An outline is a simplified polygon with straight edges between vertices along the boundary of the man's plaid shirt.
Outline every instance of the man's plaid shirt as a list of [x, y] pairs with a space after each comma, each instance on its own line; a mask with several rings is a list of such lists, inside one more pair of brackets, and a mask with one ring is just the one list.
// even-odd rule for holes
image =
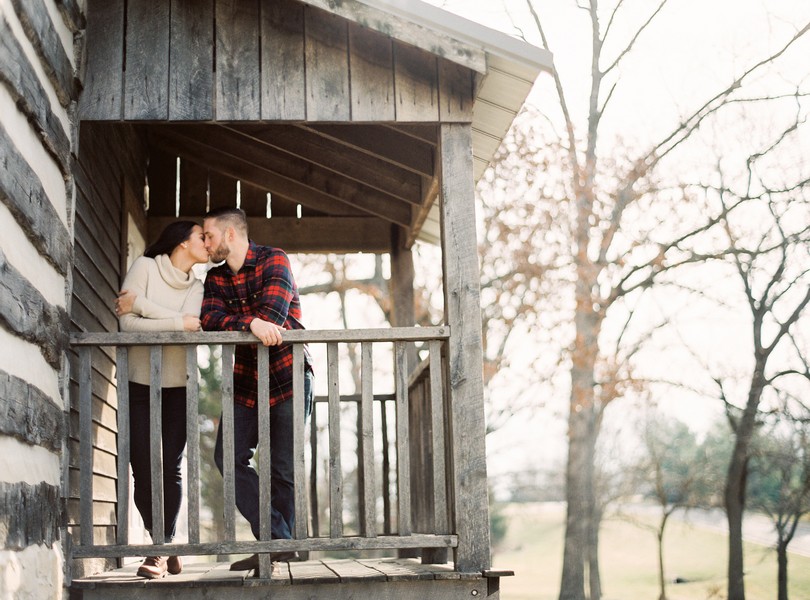
[[[206, 276], [201, 314], [202, 329], [209, 331], [250, 331], [250, 322], [257, 317], [288, 329], [303, 329], [299, 297], [287, 255], [280, 249], [258, 245], [250, 241], [244, 265], [235, 275], [226, 263], [210, 270]], [[238, 404], [254, 408], [257, 398], [257, 355], [255, 346], [240, 345], [236, 348], [234, 370], [234, 400]], [[271, 406], [292, 398], [292, 346], [288, 344], [269, 347], [270, 394], [269, 401]], [[307, 369], [311, 369], [311, 359], [306, 354]]]

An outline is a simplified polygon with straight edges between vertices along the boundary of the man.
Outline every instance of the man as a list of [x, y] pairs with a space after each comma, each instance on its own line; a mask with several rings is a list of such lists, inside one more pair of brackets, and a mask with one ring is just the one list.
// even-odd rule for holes
[[[270, 403], [272, 478], [271, 525], [273, 538], [290, 539], [294, 528], [292, 373], [292, 347], [288, 344], [282, 345], [281, 331], [303, 328], [298, 291], [292, 275], [287, 255], [280, 249], [258, 245], [249, 240], [246, 214], [238, 208], [218, 208], [209, 212], [204, 219], [205, 246], [213, 262], [225, 262], [209, 271], [206, 277], [201, 315], [202, 329], [210, 331], [251, 331], [265, 346], [269, 346], [270, 398], [257, 398], [257, 354], [254, 346], [237, 345], [234, 368], [234, 429], [235, 491], [237, 508], [250, 523], [254, 537], [259, 538], [259, 479], [250, 462], [258, 443], [258, 401]], [[310, 357], [305, 354], [305, 414], [310, 414], [312, 369]], [[258, 555], [231, 564], [231, 570], [258, 569]], [[216, 465], [223, 472], [222, 427], [220, 423], [214, 454]], [[274, 553], [273, 560], [290, 560], [296, 558], [295, 552]]]

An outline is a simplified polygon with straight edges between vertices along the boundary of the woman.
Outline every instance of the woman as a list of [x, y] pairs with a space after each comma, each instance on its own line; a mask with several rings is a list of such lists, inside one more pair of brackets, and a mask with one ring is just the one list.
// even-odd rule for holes
[[[122, 331], [154, 332], [159, 331], [198, 331], [201, 326], [199, 317], [203, 295], [203, 284], [192, 272], [192, 265], [208, 262], [202, 227], [190, 221], [178, 221], [167, 226], [156, 241], [135, 261], [127, 274], [116, 305]], [[183, 346], [165, 346], [163, 350], [161, 389], [164, 515], [164, 533], [166, 542], [172, 542], [182, 497], [181, 460], [186, 442], [186, 352]], [[134, 481], [134, 501], [147, 530], [152, 534], [150, 451], [150, 416], [149, 411], [150, 351], [148, 346], [134, 346], [129, 351], [130, 438], [131, 442], [130, 460]], [[146, 557], [137, 574], [152, 579], [182, 572], [182, 563], [179, 556], [163, 557]]]

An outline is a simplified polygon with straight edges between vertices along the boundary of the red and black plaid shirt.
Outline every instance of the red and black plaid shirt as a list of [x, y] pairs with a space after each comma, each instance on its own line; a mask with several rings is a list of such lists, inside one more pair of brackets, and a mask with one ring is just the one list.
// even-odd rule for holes
[[[250, 241], [244, 265], [235, 275], [225, 263], [207, 272], [201, 315], [202, 329], [210, 331], [250, 331], [250, 322], [257, 317], [288, 329], [303, 329], [299, 297], [287, 255], [280, 249], [258, 245]], [[255, 346], [240, 345], [236, 348], [234, 370], [234, 400], [238, 404], [254, 408], [257, 398], [257, 354]], [[269, 400], [271, 406], [292, 398], [292, 346], [287, 343], [269, 348], [270, 393]], [[308, 370], [311, 361], [307, 355], [306, 360]]]

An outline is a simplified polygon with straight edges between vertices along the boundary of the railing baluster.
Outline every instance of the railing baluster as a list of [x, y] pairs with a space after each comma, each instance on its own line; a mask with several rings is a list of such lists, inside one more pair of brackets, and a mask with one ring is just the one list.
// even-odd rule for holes
[[443, 383], [442, 362], [441, 352], [442, 342], [438, 340], [430, 340], [429, 345], [430, 402], [432, 423], [433, 491], [434, 523], [435, 533], [447, 533], [448, 527], [447, 514], [444, 421]]
[[311, 462], [310, 475], [310, 494], [311, 516], [312, 536], [317, 538], [320, 534], [319, 519], [319, 504], [317, 483], [318, 461], [317, 417], [317, 404], [313, 398], [310, 419], [310, 458]]
[[161, 395], [162, 373], [162, 345], [150, 346], [150, 456], [152, 503], [152, 528], [151, 535], [153, 543], [160, 544], [165, 543], [162, 446], [162, 400]]
[[411, 535], [410, 465], [409, 444], [409, 431], [406, 346], [405, 342], [398, 341], [394, 343], [395, 353], [396, 412], [397, 482], [398, 510], [398, 535]]
[[389, 535], [392, 530], [392, 515], [390, 495], [390, 473], [391, 469], [390, 462], [390, 446], [388, 428], [388, 410], [387, 401], [383, 400], [380, 404], [381, 412], [382, 452], [382, 487], [383, 509], [383, 531], [385, 535]]
[[304, 371], [305, 367], [304, 354], [304, 348], [302, 344], [293, 344], [293, 443], [294, 477], [295, 509], [295, 524], [294, 539], [303, 539], [307, 538], [307, 512], [305, 478], [304, 439], [305, 410], [304, 401]]
[[93, 443], [92, 418], [92, 370], [91, 359], [93, 347], [82, 347], [79, 351], [80, 364], [79, 375], [80, 458], [80, 537], [82, 546], [93, 546]]
[[340, 439], [341, 429], [340, 420], [339, 367], [338, 347], [336, 343], [328, 343], [327, 348], [327, 370], [329, 418], [329, 474], [330, 496], [330, 538], [342, 537], [343, 533], [343, 482], [341, 464], [341, 448]]
[[130, 421], [128, 366], [128, 347], [119, 345], [116, 350], [117, 408], [117, 517], [116, 540], [118, 544], [125, 545], [129, 543], [128, 535], [130, 483], [129, 471], [130, 449]]
[[364, 537], [376, 537], [376, 505], [374, 493], [375, 468], [374, 457], [373, 422], [373, 379], [372, 344], [364, 341], [361, 345], [361, 397], [358, 412], [360, 416], [358, 420], [358, 434], [360, 438], [358, 463], [359, 471], [358, 477], [360, 500], [360, 535]]
[[221, 420], [223, 449], [223, 475], [224, 513], [223, 517], [225, 529], [226, 540], [235, 540], [235, 476], [234, 453], [234, 388], [233, 383], [234, 345], [227, 344], [222, 346], [222, 384], [221, 388], [222, 416]]
[[200, 506], [200, 452], [199, 421], [199, 386], [197, 356], [197, 346], [189, 345], [186, 349], [186, 365], [187, 373], [186, 396], [187, 448], [187, 472], [188, 482], [187, 487], [188, 535], [189, 543], [200, 543], [200, 526], [199, 522]]
[[[269, 352], [267, 347], [259, 343], [257, 351], [257, 369], [258, 373], [257, 392], [258, 426], [258, 438], [261, 449], [258, 461], [259, 465], [260, 527], [260, 540], [268, 541], [272, 538], [271, 521], [271, 468], [272, 463], [269, 396]], [[272, 571], [272, 562], [269, 554], [263, 553], [259, 555], [259, 577], [270, 578]]]

